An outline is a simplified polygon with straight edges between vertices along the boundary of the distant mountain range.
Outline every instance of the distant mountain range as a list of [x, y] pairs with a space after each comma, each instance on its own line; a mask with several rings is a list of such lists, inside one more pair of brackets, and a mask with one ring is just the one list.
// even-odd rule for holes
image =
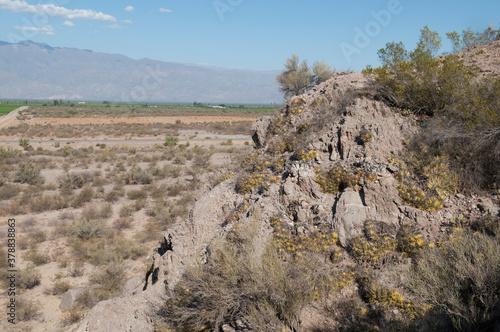
[[58, 99], [76, 101], [156, 102], [186, 102], [266, 104], [284, 101], [275, 80], [278, 71], [257, 71], [228, 69], [198, 65], [157, 61], [149, 59], [135, 60], [122, 55], [101, 53], [77, 49], [52, 47], [46, 44], [25, 41], [14, 44], [0, 41], [0, 99]]

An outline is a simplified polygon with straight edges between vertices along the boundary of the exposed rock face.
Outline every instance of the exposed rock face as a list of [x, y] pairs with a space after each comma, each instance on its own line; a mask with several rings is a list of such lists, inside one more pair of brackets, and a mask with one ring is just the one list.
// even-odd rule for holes
[[79, 288], [74, 288], [67, 291], [63, 296], [60, 303], [59, 308], [62, 311], [66, 311], [71, 309], [74, 307], [77, 297], [84, 292], [88, 288], [84, 287], [77, 287]]
[[[154, 256], [154, 266], [144, 290], [128, 296], [99, 303], [85, 319], [78, 331], [153, 331], [152, 322], [162, 300], [181, 278], [187, 268], [206, 263], [209, 258], [210, 245], [226, 236], [235, 224], [248, 222], [252, 218], [259, 218], [260, 222], [258, 249], [263, 250], [273, 231], [269, 221], [273, 216], [277, 216], [293, 229], [294, 234], [308, 235], [312, 232], [338, 232], [340, 244], [345, 247], [353, 237], [362, 235], [365, 222], [370, 221], [394, 232], [404, 223], [412, 223], [421, 229], [428, 238], [439, 233], [439, 225], [449, 214], [461, 211], [457, 209], [433, 214], [404, 205], [399, 197], [394, 174], [399, 170], [386, 159], [402, 151], [404, 140], [419, 130], [414, 118], [402, 116], [381, 102], [370, 97], [365, 76], [358, 74], [347, 74], [337, 76], [319, 85], [304, 95], [289, 101], [284, 111], [285, 116], [295, 131], [284, 133], [276, 132], [275, 120], [267, 117], [255, 123], [253, 138], [259, 153], [264, 155], [273, 141], [286, 137], [294, 139], [303, 150], [317, 152], [317, 157], [300, 160], [292, 156], [293, 152], [284, 152], [281, 156], [286, 162], [278, 175], [279, 181], [260, 192], [254, 190], [251, 195], [238, 194], [235, 189], [239, 174], [220, 184], [197, 201], [186, 220], [165, 232], [165, 242]], [[318, 168], [325, 170], [343, 168], [377, 175], [376, 181], [361, 180], [357, 186], [345, 188], [335, 194], [323, 193], [316, 180]], [[494, 203], [484, 202], [479, 209], [499, 213]], [[224, 222], [235, 210], [239, 211], [237, 221], [230, 223]], [[238, 210], [241, 205], [249, 207]], [[309, 128], [302, 132], [300, 128]]]
[[272, 121], [272, 117], [267, 116], [258, 120], [253, 124], [252, 129], [254, 132], [252, 136], [253, 141], [255, 142], [256, 148], [263, 148], [265, 145], [266, 137], [268, 129]]

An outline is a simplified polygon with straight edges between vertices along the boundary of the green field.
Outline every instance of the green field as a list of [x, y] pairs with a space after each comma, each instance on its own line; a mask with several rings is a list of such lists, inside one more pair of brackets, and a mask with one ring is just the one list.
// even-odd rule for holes
[[5, 115], [18, 108], [22, 106], [23, 105], [17, 104], [0, 104], [0, 116], [1, 116]]

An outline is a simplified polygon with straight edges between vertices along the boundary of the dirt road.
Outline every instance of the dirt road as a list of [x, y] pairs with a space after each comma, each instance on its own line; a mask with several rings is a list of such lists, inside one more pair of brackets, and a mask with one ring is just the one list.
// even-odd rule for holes
[[0, 129], [9, 126], [14, 120], [15, 122], [16, 118], [20, 111], [23, 111], [29, 108], [29, 106], [22, 106], [13, 111], [8, 114], [1, 117], [0, 118]]

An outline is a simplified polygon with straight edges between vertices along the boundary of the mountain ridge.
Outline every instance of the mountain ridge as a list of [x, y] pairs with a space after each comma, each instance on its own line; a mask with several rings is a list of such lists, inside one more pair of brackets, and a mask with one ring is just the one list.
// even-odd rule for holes
[[73, 48], [53, 47], [47, 44], [28, 41], [23, 41], [16, 44], [0, 41], [0, 75], [8, 78], [0, 83], [0, 98], [15, 99], [63, 99], [97, 101], [108, 100], [123, 102], [188, 102], [231, 103], [229, 102], [268, 104], [282, 101], [275, 78], [279, 71], [263, 71], [231, 69], [202, 65], [167, 62], [145, 58], [136, 60], [123, 55], [97, 52]]

